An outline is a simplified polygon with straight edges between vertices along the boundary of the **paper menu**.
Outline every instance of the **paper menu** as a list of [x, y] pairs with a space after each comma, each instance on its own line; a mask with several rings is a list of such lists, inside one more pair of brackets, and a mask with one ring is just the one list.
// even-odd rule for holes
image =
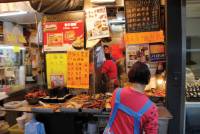
[[70, 88], [74, 88], [89, 89], [89, 51], [70, 51], [67, 53], [68, 59], [68, 67], [67, 76], [68, 74], [67, 83], [67, 87]]
[[97, 7], [95, 8], [87, 9], [85, 10], [86, 14], [86, 21], [87, 35], [87, 39], [90, 40], [101, 38], [108, 37], [110, 36], [109, 29], [108, 20], [107, 16], [106, 7]]
[[60, 86], [66, 86], [67, 82], [66, 83], [67, 79], [67, 54], [65, 53], [48, 53], [50, 54], [46, 54], [46, 65], [47, 75], [47, 79], [48, 89], [49, 89]]

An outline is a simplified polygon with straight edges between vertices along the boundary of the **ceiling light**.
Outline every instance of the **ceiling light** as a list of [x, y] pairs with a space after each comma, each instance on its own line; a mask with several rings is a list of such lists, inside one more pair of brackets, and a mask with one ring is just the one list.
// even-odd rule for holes
[[20, 15], [27, 14], [27, 11], [12, 11], [10, 12], [4, 12], [0, 13], [0, 17], [12, 16], [16, 15]]

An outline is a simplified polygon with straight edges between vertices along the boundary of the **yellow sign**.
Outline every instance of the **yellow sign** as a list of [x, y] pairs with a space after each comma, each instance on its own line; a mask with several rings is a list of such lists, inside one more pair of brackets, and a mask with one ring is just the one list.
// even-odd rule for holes
[[10, 33], [9, 32], [6, 36], [6, 42], [10, 42], [15, 43], [17, 42], [16, 37], [14, 34]]
[[89, 89], [89, 51], [70, 51], [66, 54], [68, 55], [68, 72], [67, 77], [68, 75], [67, 82], [67, 87], [72, 88]]
[[59, 87], [66, 86], [67, 82], [66, 83], [67, 79], [67, 54], [65, 53], [48, 53], [50, 54], [46, 54], [46, 63], [47, 75], [47, 79], [48, 89], [54, 88], [55, 87]]
[[20, 47], [16, 45], [13, 47], [13, 51], [16, 53], [20, 52]]
[[148, 32], [132, 33], [126, 33], [124, 37], [124, 39], [127, 45], [138, 44], [152, 43], [163, 42], [164, 42], [164, 36], [163, 31], [155, 31], [153, 32]]
[[27, 43], [25, 37], [23, 35], [19, 35], [18, 38], [19, 43]]

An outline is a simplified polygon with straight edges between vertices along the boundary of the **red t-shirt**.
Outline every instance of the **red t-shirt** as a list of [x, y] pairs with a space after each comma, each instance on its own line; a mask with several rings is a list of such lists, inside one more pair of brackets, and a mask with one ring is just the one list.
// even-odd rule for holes
[[114, 59], [115, 60], [119, 60], [117, 59], [123, 58], [123, 49], [119, 47], [121, 46], [118, 44], [113, 44], [109, 47], [111, 47], [111, 54]]
[[117, 79], [117, 67], [115, 63], [116, 62], [114, 62], [111, 60], [108, 60], [104, 61], [104, 62], [102, 66], [101, 71], [102, 73], [106, 73], [109, 78], [109, 79], [113, 80]]
[[[121, 103], [132, 109], [133, 111], [138, 112], [146, 103], [149, 98], [143, 94], [139, 92], [132, 90], [129, 88], [124, 88], [121, 92], [120, 99]], [[154, 103], [144, 114], [141, 118], [140, 126], [140, 130], [141, 134], [142, 134], [142, 130], [145, 131], [145, 134], [158, 134], [158, 113], [157, 108]], [[111, 129], [114, 133], [115, 134], [133, 134], [134, 132], [134, 121], [133, 117], [130, 116], [120, 110], [118, 110], [117, 114], [113, 123]], [[113, 94], [112, 100], [111, 102], [112, 108], [114, 105], [116, 94], [116, 89]]]

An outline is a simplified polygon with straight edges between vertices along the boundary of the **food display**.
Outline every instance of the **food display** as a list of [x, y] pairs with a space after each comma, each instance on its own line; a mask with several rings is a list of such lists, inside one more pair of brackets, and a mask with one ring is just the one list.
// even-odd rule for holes
[[89, 89], [89, 51], [69, 51], [67, 54], [68, 58], [67, 56], [68, 61], [67, 68], [68, 68], [67, 75], [67, 87], [70, 88], [74, 88]]
[[166, 95], [166, 91], [165, 90], [161, 90], [160, 88], [160, 90], [156, 89], [152, 89], [150, 90], [146, 90], [145, 93], [146, 95], [152, 97], [150, 96], [159, 97], [165, 97]]
[[30, 105], [34, 105], [38, 103], [39, 99], [46, 97], [47, 95], [46, 91], [39, 89], [35, 89], [37, 90], [34, 90], [30, 92], [25, 95], [25, 99], [27, 100]]
[[46, 91], [39, 89], [35, 89], [37, 90], [34, 90], [26, 94], [25, 97], [26, 99], [33, 98], [42, 98], [47, 96], [47, 95]]
[[35, 106], [30, 109], [34, 112], [40, 112], [43, 113], [41, 112], [48, 113], [52, 113], [59, 109], [60, 107], [60, 105], [58, 104], [43, 104], [45, 105]]
[[189, 101], [199, 101], [200, 99], [200, 83], [198, 82], [192, 82], [194, 83], [187, 84], [186, 87], [186, 100]]
[[125, 0], [125, 6], [126, 22], [126, 26], [127, 32], [140, 32], [151, 31], [155, 31], [160, 29], [160, 0]]
[[100, 38], [109, 37], [110, 33], [109, 35], [109, 28], [107, 16], [106, 9], [106, 7], [95, 7], [97, 8], [86, 9], [86, 20], [87, 36], [88, 40], [91, 40]]

